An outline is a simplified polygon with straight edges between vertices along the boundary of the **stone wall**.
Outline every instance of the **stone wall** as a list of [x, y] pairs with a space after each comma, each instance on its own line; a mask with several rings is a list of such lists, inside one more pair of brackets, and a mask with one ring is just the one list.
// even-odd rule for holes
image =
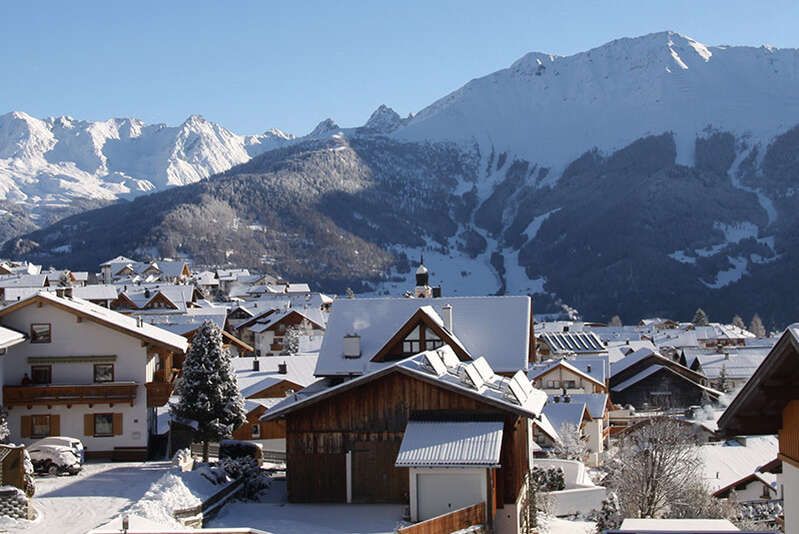
[[18, 519], [33, 519], [35, 514], [34, 510], [24, 492], [14, 487], [5, 486], [0, 489], [0, 516], [6, 516]]

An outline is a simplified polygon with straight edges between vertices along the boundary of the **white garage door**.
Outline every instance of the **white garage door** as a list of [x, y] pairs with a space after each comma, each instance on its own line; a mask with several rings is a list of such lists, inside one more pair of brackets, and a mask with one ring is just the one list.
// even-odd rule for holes
[[419, 520], [424, 520], [485, 501], [483, 499], [485, 479], [481, 473], [454, 473], [445, 473], [417, 474], [417, 496]]

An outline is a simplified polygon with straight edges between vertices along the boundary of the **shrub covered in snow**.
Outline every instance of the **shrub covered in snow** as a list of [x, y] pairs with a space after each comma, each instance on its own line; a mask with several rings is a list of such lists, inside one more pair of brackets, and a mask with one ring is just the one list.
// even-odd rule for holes
[[243, 479], [243, 489], [240, 494], [241, 498], [248, 500], [253, 500], [257, 498], [258, 494], [270, 487], [271, 481], [270, 477], [261, 468], [259, 464], [255, 459], [248, 457], [242, 457], [238, 458], [224, 458], [220, 460], [219, 465], [231, 479]]

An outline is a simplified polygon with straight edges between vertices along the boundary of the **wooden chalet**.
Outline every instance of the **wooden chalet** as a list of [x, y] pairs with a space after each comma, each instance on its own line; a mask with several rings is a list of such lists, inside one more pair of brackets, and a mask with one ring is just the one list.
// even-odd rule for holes
[[540, 414], [547, 395], [533, 388], [521, 370], [512, 379], [495, 374], [484, 357], [473, 361], [470, 354], [458, 354], [454, 347], [447, 345], [388, 363], [375, 371], [350, 379], [328, 377], [291, 396], [267, 411], [265, 420], [285, 419], [286, 435], [288, 498], [293, 502], [405, 503], [410, 506], [412, 521], [424, 520], [477, 504], [485, 506], [487, 522], [498, 532], [518, 532], [526, 475], [530, 468], [531, 420]]
[[638, 408], [650, 407], [659, 409], [686, 408], [693, 405], [702, 405], [718, 398], [722, 393], [708, 386], [708, 381], [705, 376], [655, 352], [647, 349], [641, 349], [612, 364], [609, 382], [612, 402], [618, 405], [632, 405]]
[[718, 422], [719, 431], [727, 436], [779, 434], [779, 458], [782, 463], [783, 508], [785, 512], [785, 532], [791, 534], [799, 532], [799, 322], [788, 327], [758, 369], [731, 403]]

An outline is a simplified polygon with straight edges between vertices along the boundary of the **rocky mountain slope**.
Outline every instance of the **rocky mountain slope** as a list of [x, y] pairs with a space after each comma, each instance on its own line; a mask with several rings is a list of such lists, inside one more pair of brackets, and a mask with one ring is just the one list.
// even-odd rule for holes
[[799, 292], [790, 281], [798, 266], [796, 182], [799, 168], [799, 54], [796, 50], [738, 47], [708, 47], [672, 32], [620, 40], [568, 58], [530, 53], [508, 68], [472, 82], [405, 120], [385, 106], [378, 109], [363, 127], [344, 129], [328, 118], [306, 137], [292, 140], [208, 180], [78, 215], [6, 243], [3, 253], [60, 265], [89, 268], [116, 254], [188, 255], [201, 262], [246, 264], [268, 268], [335, 292], [347, 287], [395, 294], [411, 285], [410, 263], [421, 253], [448, 294], [505, 292], [537, 294], [537, 312], [553, 309], [562, 299], [594, 319], [661, 314], [686, 318], [700, 305], [720, 319], [759, 312], [772, 324], [782, 324], [799, 316]]

